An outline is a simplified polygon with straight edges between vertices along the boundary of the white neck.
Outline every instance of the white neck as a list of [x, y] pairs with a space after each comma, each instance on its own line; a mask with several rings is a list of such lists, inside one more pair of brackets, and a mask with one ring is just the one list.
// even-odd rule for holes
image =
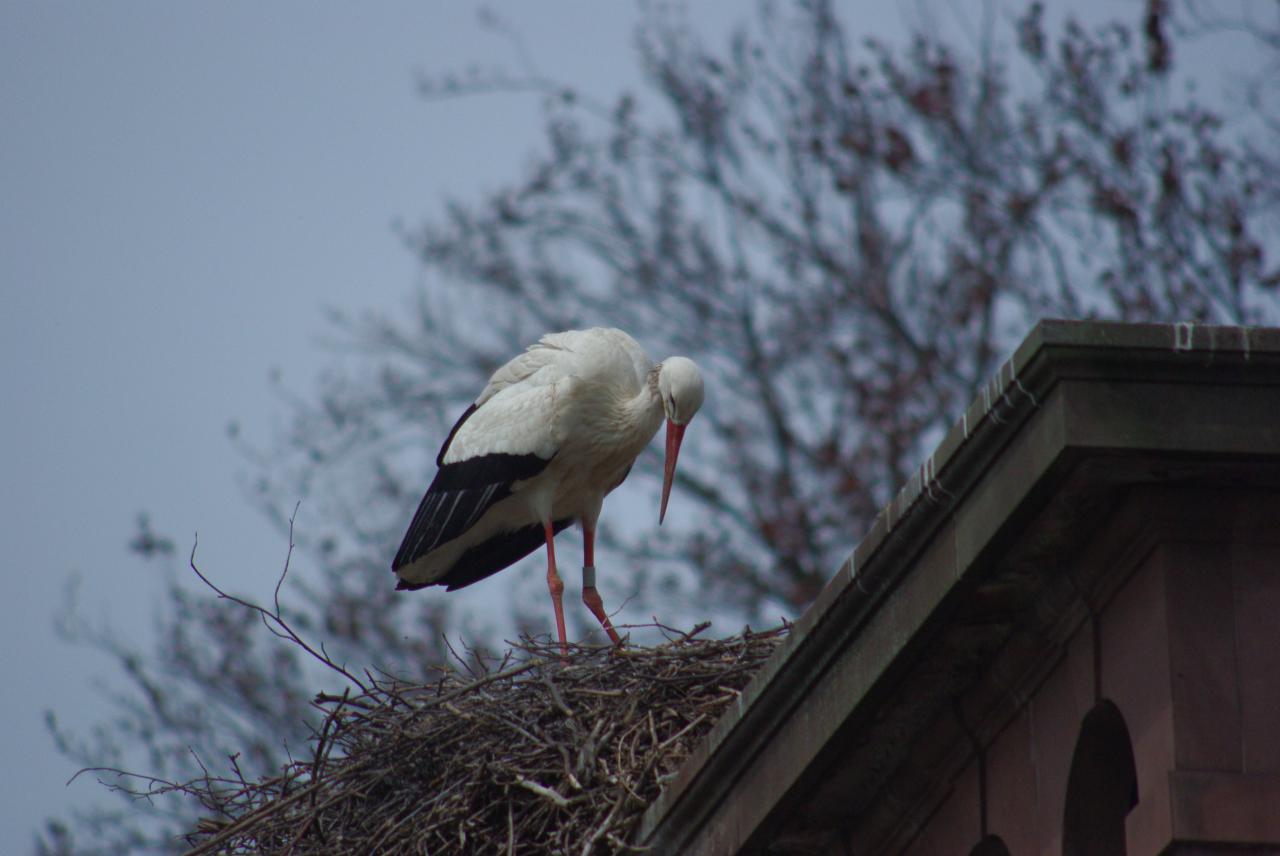
[[618, 402], [616, 413], [622, 429], [634, 437], [637, 445], [637, 451], [650, 441], [661, 425], [664, 413], [655, 373], [651, 375], [636, 395]]

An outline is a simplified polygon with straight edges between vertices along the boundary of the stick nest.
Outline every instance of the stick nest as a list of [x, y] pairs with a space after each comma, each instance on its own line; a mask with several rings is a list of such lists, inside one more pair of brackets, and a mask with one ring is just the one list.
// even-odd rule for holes
[[194, 854], [229, 853], [352, 854], [595, 854], [640, 852], [629, 840], [646, 808], [779, 642], [786, 628], [716, 640], [694, 638], [703, 626], [655, 647], [604, 648], [572, 646], [569, 666], [561, 665], [558, 647], [524, 639], [503, 658], [463, 672], [447, 671], [429, 685], [376, 680], [363, 694], [316, 698], [326, 717], [312, 741], [313, 758], [291, 762], [280, 776], [250, 783], [242, 777], [206, 779], [183, 786], [217, 816], [202, 820], [188, 836]]

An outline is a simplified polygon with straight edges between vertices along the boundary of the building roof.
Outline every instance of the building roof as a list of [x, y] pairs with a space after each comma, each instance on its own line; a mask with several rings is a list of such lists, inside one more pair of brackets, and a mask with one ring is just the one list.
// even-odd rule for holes
[[645, 815], [638, 838], [657, 852], [691, 854], [826, 852], [836, 837], [886, 844], [906, 841], [935, 788], [938, 771], [963, 762], [955, 746], [987, 739], [1008, 721], [1070, 627], [1079, 626], [1085, 599], [1119, 585], [1102, 570], [1089, 579], [1062, 572], [1064, 558], [1088, 548], [1100, 522], [1117, 513], [1136, 490], [1190, 484], [1239, 490], [1280, 487], [1280, 329], [1047, 321], [1036, 326], [898, 494], [746, 690]]

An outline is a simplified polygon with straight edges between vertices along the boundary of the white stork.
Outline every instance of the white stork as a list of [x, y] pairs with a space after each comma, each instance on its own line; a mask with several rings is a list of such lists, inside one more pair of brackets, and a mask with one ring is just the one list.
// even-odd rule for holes
[[564, 585], [557, 572], [553, 538], [576, 520], [582, 524], [584, 541], [583, 600], [615, 644], [621, 644], [595, 587], [594, 536], [604, 497], [624, 480], [637, 457], [666, 418], [666, 454], [659, 523], [664, 519], [682, 438], [688, 424], [703, 402], [703, 384], [697, 366], [685, 357], [672, 357], [652, 366], [637, 342], [622, 330], [595, 328], [549, 334], [494, 372], [484, 390], [453, 427], [437, 455], [438, 472], [418, 507], [391, 567], [399, 578], [397, 590], [444, 584], [451, 591], [474, 583], [511, 565], [546, 542], [547, 576], [562, 655], [568, 655], [562, 601]]

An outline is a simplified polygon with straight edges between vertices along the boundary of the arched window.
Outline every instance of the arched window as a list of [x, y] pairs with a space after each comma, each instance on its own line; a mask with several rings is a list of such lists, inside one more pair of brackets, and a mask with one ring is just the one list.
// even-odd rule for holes
[[1124, 818], [1138, 802], [1136, 770], [1129, 733], [1120, 710], [1110, 701], [1102, 700], [1084, 717], [1074, 751], [1067, 786], [1064, 814], [1062, 856], [1123, 856], [1125, 849]]
[[997, 835], [987, 835], [976, 845], [969, 851], [969, 856], [1011, 856], [1010, 852], [1001, 838]]

